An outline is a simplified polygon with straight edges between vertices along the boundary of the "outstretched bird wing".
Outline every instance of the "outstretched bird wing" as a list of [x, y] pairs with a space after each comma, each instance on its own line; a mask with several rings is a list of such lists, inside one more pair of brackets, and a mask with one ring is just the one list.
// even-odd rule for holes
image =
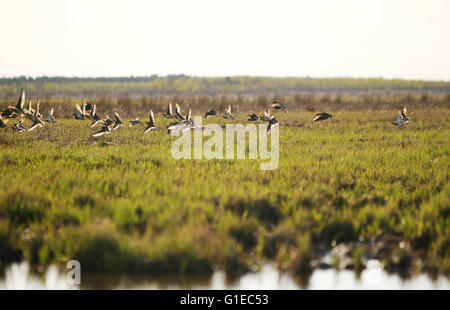
[[116, 112], [114, 112], [115, 122], [118, 123], [122, 123], [121, 119], [118, 113]]
[[25, 92], [22, 88], [21, 93], [21, 95], [20, 95], [17, 103], [16, 106], [19, 110], [23, 110], [25, 103]]
[[175, 104], [176, 112], [177, 119], [181, 120], [185, 119], [184, 118], [181, 113], [180, 108], [178, 104], [178, 103]]
[[173, 112], [172, 111], [172, 104], [173, 103], [169, 102], [167, 110], [167, 114], [168, 116], [172, 116]]
[[152, 110], [150, 110], [149, 117], [149, 125], [153, 126], [154, 127], [155, 125], [154, 114]]

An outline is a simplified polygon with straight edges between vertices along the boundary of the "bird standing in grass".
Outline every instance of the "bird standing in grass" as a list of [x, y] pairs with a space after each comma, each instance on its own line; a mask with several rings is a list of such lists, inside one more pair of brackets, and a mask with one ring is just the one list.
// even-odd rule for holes
[[323, 113], [317, 113], [315, 119], [314, 117], [313, 122], [319, 122], [333, 117], [333, 115], [325, 112], [321, 112]]

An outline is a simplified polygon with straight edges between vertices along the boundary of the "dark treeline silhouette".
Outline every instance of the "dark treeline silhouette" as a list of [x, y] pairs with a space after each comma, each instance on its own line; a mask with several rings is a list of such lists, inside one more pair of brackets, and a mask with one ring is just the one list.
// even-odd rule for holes
[[393, 93], [412, 94], [417, 95], [425, 92], [443, 94], [450, 93], [450, 82], [438, 81], [405, 80], [397, 79], [390, 80], [379, 78], [333, 78], [285, 77], [281, 78], [240, 76], [226, 77], [194, 77], [183, 75], [175, 75], [161, 76], [154, 75], [146, 77], [102, 77], [94, 78], [72, 77], [28, 77], [0, 78], [0, 99], [12, 99], [16, 97], [20, 89], [24, 88], [30, 96], [44, 98], [64, 98], [99, 97], [104, 96], [116, 98], [126, 95], [134, 99], [143, 96], [187, 96], [273, 96], [277, 95], [288, 96], [316, 94], [325, 95], [343, 95], [348, 96], [365, 94], [374, 95], [384, 95]]

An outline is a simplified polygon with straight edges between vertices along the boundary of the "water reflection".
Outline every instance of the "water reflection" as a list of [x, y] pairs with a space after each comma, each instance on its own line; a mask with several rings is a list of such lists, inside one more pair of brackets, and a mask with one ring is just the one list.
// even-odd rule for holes
[[[211, 278], [191, 278], [187, 279], [173, 278], [158, 279], [149, 277], [129, 276], [81, 275], [81, 289], [251, 289], [336, 289], [340, 290], [355, 289], [450, 289], [450, 282], [448, 278], [441, 276], [434, 280], [430, 279], [427, 275], [419, 275], [406, 280], [397, 275], [387, 274], [377, 260], [368, 261], [366, 269], [358, 275], [348, 270], [336, 271], [331, 269], [315, 270], [309, 278], [300, 278], [279, 272], [273, 264], [267, 264], [258, 272], [250, 273], [238, 278], [231, 279], [223, 272], [215, 272]], [[66, 281], [66, 274], [61, 272], [55, 267], [50, 267], [42, 277], [30, 272], [29, 265], [24, 262], [19, 264], [13, 264], [7, 268], [4, 276], [0, 281], [0, 289], [79, 289], [79, 286], [69, 285]]]
[[77, 289], [77, 287], [69, 285], [66, 281], [65, 275], [60, 273], [59, 269], [54, 266], [50, 266], [45, 274], [41, 276], [30, 272], [30, 267], [28, 263], [24, 262], [19, 264], [15, 263], [8, 267], [5, 272], [4, 278], [0, 280], [0, 289], [5, 290], [14, 290], [18, 289], [33, 290], [43, 289], [54, 290], [58, 290]]

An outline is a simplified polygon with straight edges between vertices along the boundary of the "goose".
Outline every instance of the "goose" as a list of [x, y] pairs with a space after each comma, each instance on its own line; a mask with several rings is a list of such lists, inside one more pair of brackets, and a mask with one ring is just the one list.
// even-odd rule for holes
[[402, 107], [400, 111], [403, 121], [405, 124], [410, 122], [410, 118], [406, 115], [407, 109], [406, 107]]
[[312, 120], [315, 122], [317, 122], [328, 119], [334, 117], [331, 114], [324, 112], [320, 113], [317, 113], [315, 118]]
[[146, 121], [147, 125], [147, 126], [145, 130], [144, 129], [144, 133], [148, 132], [152, 130], [155, 130], [156, 128], [154, 118], [154, 114], [152, 110], [150, 110], [149, 116], [149, 120], [147, 123]]
[[85, 115], [89, 120], [93, 120], [92, 121], [97, 119], [100, 120], [100, 118], [98, 114], [96, 112], [96, 104], [94, 104], [90, 110], [90, 113]]
[[23, 125], [23, 120], [20, 120], [19, 122], [13, 125], [12, 129], [16, 131], [22, 132], [26, 130], [26, 129]]
[[253, 114], [248, 114], [249, 118], [248, 121], [259, 121], [260, 117], [255, 114], [256, 113], [251, 113]]
[[92, 135], [92, 137], [99, 137], [105, 134], [107, 134], [111, 133], [111, 129], [110, 127], [106, 125], [102, 125], [101, 130], [97, 132]]
[[105, 114], [106, 118], [101, 120], [102, 124], [108, 126], [113, 125], [114, 123], [114, 121], [110, 119], [108, 115], [106, 115]]
[[22, 88], [21, 93], [21, 94], [16, 105], [16, 108], [19, 114], [25, 114], [24, 110], [25, 100], [25, 92]]
[[279, 124], [278, 120], [274, 117], [276, 116], [272, 116], [268, 122], [269, 124], [267, 128], [267, 132], [265, 133], [269, 134], [271, 130], [275, 125]]
[[112, 129], [113, 131], [119, 128], [119, 127], [123, 126], [123, 124], [118, 113], [116, 112], [114, 112], [114, 118], [115, 116], [114, 124]]
[[181, 114], [181, 110], [177, 102], [175, 105], [176, 112], [175, 116], [174, 116], [177, 120], [182, 121], [185, 119], [183, 115]]
[[216, 112], [213, 108], [212, 110], [207, 111], [205, 115], [205, 119], [209, 117], [216, 116], [217, 116], [217, 110]]
[[273, 109], [277, 110], [286, 109], [286, 106], [282, 104], [279, 100], [273, 100], [271, 104], [269, 105], [269, 109]]
[[267, 108], [263, 115], [264, 116], [262, 116], [259, 118], [263, 121], [270, 121], [271, 118], [270, 113], [270, 108]]
[[90, 114], [87, 115], [88, 118], [92, 121], [90, 127], [91, 128], [92, 128], [98, 124], [98, 123], [101, 119], [99, 115], [97, 114], [96, 109], [96, 104], [93, 104]]
[[42, 115], [40, 113], [40, 101], [38, 100], [36, 107], [36, 109], [33, 109], [33, 108], [30, 110], [26, 109], [26, 113], [25, 116], [30, 120], [34, 122], [37, 119], [41, 119], [42, 117]]
[[3, 110], [2, 110], [0, 114], [2, 117], [9, 118], [16, 118], [20, 115], [24, 115], [25, 113], [24, 109], [25, 101], [25, 91], [22, 89], [17, 103], [16, 106], [9, 106]]
[[38, 100], [35, 111], [34, 112], [34, 117], [40, 119], [42, 118], [42, 115], [40, 113], [40, 101]]
[[172, 111], [172, 102], [170, 101], [168, 105], [166, 113], [161, 114], [166, 118], [173, 119], [175, 118]]
[[47, 119], [44, 121], [51, 123], [56, 123], [56, 121], [53, 115], [54, 109], [55, 108], [51, 108], [49, 112], [48, 113]]
[[222, 116], [226, 119], [230, 120], [234, 120], [234, 118], [231, 113], [231, 105], [228, 105], [226, 109], [226, 111], [224, 115]]
[[33, 107], [32, 109], [32, 102], [30, 99], [28, 102], [28, 107], [27, 105], [26, 111], [29, 113], [34, 114], [34, 110], [35, 111]]
[[132, 127], [139, 124], [143, 124], [142, 123], [139, 118], [137, 118], [134, 120], [129, 121], [130, 123], [129, 127]]
[[85, 111], [91, 111], [95, 105], [94, 103], [94, 105], [88, 102], [86, 102], [83, 98], [82, 100], [82, 105], [86, 106], [85, 107]]
[[194, 124], [192, 118], [191, 120], [191, 115], [192, 113], [190, 108], [189, 111], [184, 120], [184, 122], [185, 122], [193, 126]]
[[85, 110], [85, 104], [84, 101], [81, 108], [78, 103], [77, 105], [76, 103], [75, 107], [75, 111], [73, 115], [74, 115], [75, 119], [80, 120], [85, 120], [86, 111]]
[[[33, 122], [34, 122], [36, 118], [35, 114], [36, 110], [32, 108], [30, 109], [26, 108], [28, 109], [25, 112], [25, 117], [32, 121]], [[31, 100], [28, 102], [30, 102], [29, 105], [31, 105]]]
[[36, 118], [32, 125], [31, 126], [28, 130], [28, 131], [32, 131], [39, 127], [42, 127], [46, 124], [39, 119], [41, 118]]
[[8, 119], [17, 118], [19, 115], [18, 110], [14, 107], [8, 106], [8, 107], [1, 111], [0, 116], [5, 118]]
[[190, 129], [193, 127], [190, 123], [175, 121], [172, 122], [172, 123], [167, 126], [168, 131], [167, 132], [169, 135], [175, 132], [185, 131]]
[[404, 126], [405, 123], [404, 123], [402, 114], [402, 110], [398, 111], [398, 113], [396, 117], [396, 121], [393, 123], [392, 124], [396, 126], [400, 127]]

